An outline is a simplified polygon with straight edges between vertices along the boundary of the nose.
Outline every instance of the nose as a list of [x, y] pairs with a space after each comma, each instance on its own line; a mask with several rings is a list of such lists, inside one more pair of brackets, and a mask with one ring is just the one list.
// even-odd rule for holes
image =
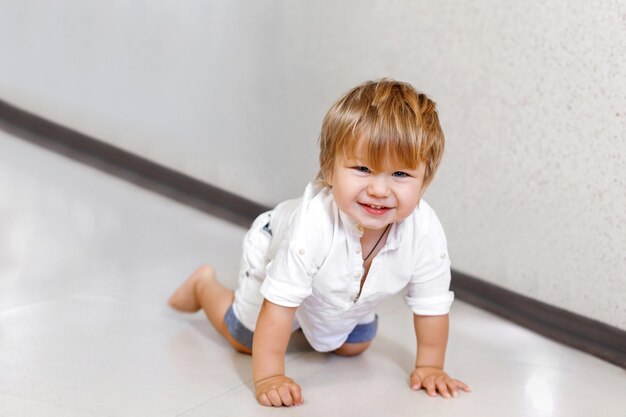
[[368, 194], [374, 197], [381, 198], [387, 197], [389, 195], [390, 189], [385, 175], [380, 174], [378, 175], [373, 175], [367, 189]]

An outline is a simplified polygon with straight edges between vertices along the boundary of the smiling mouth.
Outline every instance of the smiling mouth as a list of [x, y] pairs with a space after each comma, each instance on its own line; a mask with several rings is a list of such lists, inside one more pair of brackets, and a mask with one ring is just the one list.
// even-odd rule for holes
[[390, 210], [392, 208], [379, 205], [369, 204], [359, 203], [360, 206], [368, 213], [374, 215], [380, 215], [384, 214]]

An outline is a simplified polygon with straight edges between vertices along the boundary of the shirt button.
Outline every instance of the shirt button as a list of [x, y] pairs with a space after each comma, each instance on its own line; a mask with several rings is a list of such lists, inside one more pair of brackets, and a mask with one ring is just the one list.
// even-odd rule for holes
[[358, 248], [355, 250], [356, 254], [360, 254], [361, 252], [361, 248]]
[[442, 253], [441, 253], [440, 257], [441, 259], [445, 259], [446, 257], [446, 253], [444, 252]]
[[364, 226], [361, 224], [357, 224], [356, 227], [359, 232], [363, 232], [364, 230]]
[[361, 276], [360, 272], [356, 272], [354, 275], [354, 278], [358, 278], [357, 279], [361, 277]]
[[300, 248], [298, 251], [298, 252], [300, 255], [304, 255], [305, 254], [305, 250], [304, 248]]

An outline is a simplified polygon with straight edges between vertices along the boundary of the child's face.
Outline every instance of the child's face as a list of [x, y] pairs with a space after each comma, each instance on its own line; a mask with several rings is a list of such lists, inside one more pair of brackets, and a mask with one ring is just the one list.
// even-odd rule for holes
[[335, 162], [333, 173], [328, 180], [338, 207], [353, 219], [364, 226], [366, 230], [377, 230], [385, 228], [390, 223], [401, 221], [410, 215], [416, 208], [425, 190], [423, 183], [425, 171], [425, 164], [421, 164], [415, 169], [408, 169], [392, 162], [387, 170], [383, 172], [374, 172], [367, 164], [364, 157], [365, 153], [358, 145], [354, 156], [348, 159], [338, 158]]

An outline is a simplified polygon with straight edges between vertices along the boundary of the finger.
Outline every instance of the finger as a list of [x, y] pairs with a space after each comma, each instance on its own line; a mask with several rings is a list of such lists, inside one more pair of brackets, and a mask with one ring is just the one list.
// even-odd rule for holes
[[418, 374], [414, 372], [413, 372], [410, 377], [410, 386], [412, 390], [420, 390], [422, 387], [422, 382]]
[[457, 387], [462, 389], [467, 392], [471, 392], [471, 388], [468, 385], [461, 381], [456, 379], [453, 380], [456, 386]]
[[277, 407], [282, 406], [282, 401], [276, 389], [272, 389], [267, 392], [267, 395], [272, 405], [273, 406]]
[[437, 396], [436, 387], [434, 378], [427, 378], [422, 384], [423, 386], [426, 390], [428, 394], [429, 395], [435, 397]]
[[293, 403], [292, 397], [289, 389], [286, 384], [284, 384], [278, 388], [278, 393], [281, 399], [283, 405], [287, 406], [291, 406]]
[[457, 397], [458, 395], [457, 386], [454, 380], [453, 380], [449, 378], [447, 379], [446, 380], [446, 384], [450, 393], [451, 393], [452, 397]]
[[294, 405], [298, 405], [303, 403], [303, 402], [300, 385], [293, 383], [294, 384], [289, 384], [289, 390], [290, 390]]
[[438, 391], [442, 397], [446, 398], [450, 398], [451, 396], [449, 392], [444, 378], [438, 378], [436, 382], [436, 386]]
[[258, 402], [262, 405], [265, 406], [272, 406], [271, 402], [270, 401], [265, 393], [261, 393], [257, 398]]

